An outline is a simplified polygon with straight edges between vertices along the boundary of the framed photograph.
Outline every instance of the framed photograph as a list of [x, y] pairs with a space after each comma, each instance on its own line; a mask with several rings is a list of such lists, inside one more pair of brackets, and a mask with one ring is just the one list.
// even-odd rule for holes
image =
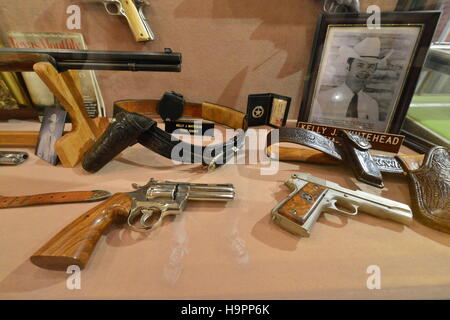
[[350, 13], [321, 15], [318, 22], [310, 63], [309, 70], [299, 115], [299, 121], [353, 129], [391, 133], [399, 133], [413, 95], [417, 81], [440, 15], [440, 11], [423, 11], [421, 12], [391, 12], [381, 13], [379, 28], [368, 27], [369, 14], [356, 14]]
[[65, 122], [67, 115], [67, 111], [59, 107], [46, 107], [45, 109], [37, 144], [35, 154], [42, 159], [56, 166], [58, 159], [57, 154], [55, 148], [55, 144], [58, 139], [63, 135]]

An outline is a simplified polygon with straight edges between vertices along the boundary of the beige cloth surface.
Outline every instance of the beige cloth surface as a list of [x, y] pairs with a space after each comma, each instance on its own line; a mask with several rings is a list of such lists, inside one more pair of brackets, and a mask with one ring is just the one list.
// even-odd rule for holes
[[[72, 168], [55, 167], [34, 156], [31, 149], [16, 149], [30, 152], [30, 158], [22, 165], [15, 167], [0, 166], [0, 195], [23, 195], [48, 192], [102, 189], [114, 192], [131, 191], [131, 183], [145, 184], [149, 178], [200, 183], [234, 183], [237, 193], [236, 200], [226, 203], [189, 202], [183, 214], [175, 218], [168, 218], [160, 228], [144, 235], [119, 227], [111, 228], [100, 240], [87, 266], [81, 273], [81, 290], [68, 290], [66, 284], [69, 273], [39, 269], [28, 260], [31, 255], [66, 225], [98, 203], [66, 204], [0, 210], [0, 299], [288, 299], [343, 299], [450, 298], [450, 236], [428, 228], [416, 222], [409, 227], [361, 213], [357, 217], [339, 219], [333, 215], [323, 215], [316, 224], [310, 238], [299, 238], [281, 229], [270, 221], [270, 210], [289, 193], [283, 183], [295, 172], [306, 172], [335, 182], [347, 188], [374, 192], [378, 191], [356, 181], [348, 167], [296, 163], [279, 163], [279, 172], [275, 175], [262, 176], [260, 170], [268, 164], [226, 165], [208, 174], [197, 165], [178, 165], [136, 144], [96, 174], [89, 174], [80, 167]], [[385, 186], [382, 195], [390, 199], [410, 204], [406, 177], [385, 177]], [[381, 289], [367, 289], [368, 267], [379, 266], [381, 273]], [[7, 125], [1, 123], [2, 131]]]

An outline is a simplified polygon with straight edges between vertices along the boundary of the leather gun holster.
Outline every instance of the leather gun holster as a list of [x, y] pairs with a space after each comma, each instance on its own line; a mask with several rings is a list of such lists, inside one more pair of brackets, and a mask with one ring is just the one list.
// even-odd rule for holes
[[95, 172], [99, 170], [126, 148], [137, 143], [137, 139], [140, 135], [151, 127], [156, 125], [157, 123], [151, 119], [136, 113], [128, 113], [122, 112], [117, 115], [116, 121], [111, 124], [103, 134], [89, 150], [85, 154], [83, 158], [82, 165], [85, 170], [89, 172]]
[[425, 225], [443, 232], [450, 233], [450, 158], [448, 150], [443, 147], [433, 147], [426, 155], [422, 166], [417, 167], [414, 161], [410, 162], [407, 157], [398, 158], [408, 173], [410, 188], [410, 192], [413, 208], [414, 218]]

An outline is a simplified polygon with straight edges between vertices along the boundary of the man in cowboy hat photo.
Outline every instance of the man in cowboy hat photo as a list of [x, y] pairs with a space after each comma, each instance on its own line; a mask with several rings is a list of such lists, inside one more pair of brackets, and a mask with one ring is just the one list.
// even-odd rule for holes
[[376, 37], [367, 37], [353, 47], [341, 46], [339, 50], [339, 58], [346, 66], [346, 72], [344, 83], [335, 88], [320, 91], [317, 96], [314, 103], [313, 109], [323, 117], [342, 118], [351, 118], [373, 122], [379, 120], [379, 106], [378, 102], [365, 92], [366, 86], [376, 71], [379, 63], [387, 57], [380, 57], [380, 39]]

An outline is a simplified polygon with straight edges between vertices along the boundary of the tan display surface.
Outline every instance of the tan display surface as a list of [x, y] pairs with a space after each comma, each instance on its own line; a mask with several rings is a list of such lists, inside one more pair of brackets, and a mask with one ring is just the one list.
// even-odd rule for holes
[[[161, 227], [146, 235], [136, 233], [124, 228], [111, 227], [100, 239], [86, 267], [81, 273], [81, 290], [67, 290], [66, 282], [70, 274], [38, 268], [29, 261], [30, 256], [65, 226], [99, 203], [68, 204], [0, 210], [0, 299], [275, 299], [307, 299], [314, 298], [337, 299], [385, 299], [450, 298], [450, 236], [415, 222], [409, 227], [361, 213], [353, 219], [331, 215], [322, 216], [315, 225], [310, 238], [299, 238], [281, 229], [270, 221], [270, 210], [290, 193], [283, 183], [295, 172], [306, 172], [335, 182], [347, 188], [373, 192], [381, 191], [356, 181], [350, 169], [342, 166], [317, 165], [283, 162], [277, 175], [261, 176], [260, 169], [268, 165], [226, 165], [211, 173], [201, 170], [198, 165], [175, 165], [168, 160], [137, 145], [125, 150], [120, 157], [95, 174], [86, 173], [80, 166], [73, 168], [54, 167], [34, 156], [31, 149], [21, 149], [30, 153], [30, 158], [22, 165], [15, 167], [0, 167], [1, 175], [0, 194], [29, 194], [39, 192], [70, 191], [93, 189], [104, 189], [113, 193], [131, 190], [131, 182], [146, 183], [149, 178], [205, 183], [233, 183], [236, 189], [236, 199], [227, 203], [189, 202], [184, 213], [176, 218], [168, 218]], [[407, 179], [402, 177], [386, 177], [382, 194], [390, 199], [410, 204]], [[379, 266], [381, 273], [381, 290], [367, 289], [368, 266]], [[412, 153], [404, 147], [401, 152]], [[31, 126], [22, 130], [35, 129]]]

